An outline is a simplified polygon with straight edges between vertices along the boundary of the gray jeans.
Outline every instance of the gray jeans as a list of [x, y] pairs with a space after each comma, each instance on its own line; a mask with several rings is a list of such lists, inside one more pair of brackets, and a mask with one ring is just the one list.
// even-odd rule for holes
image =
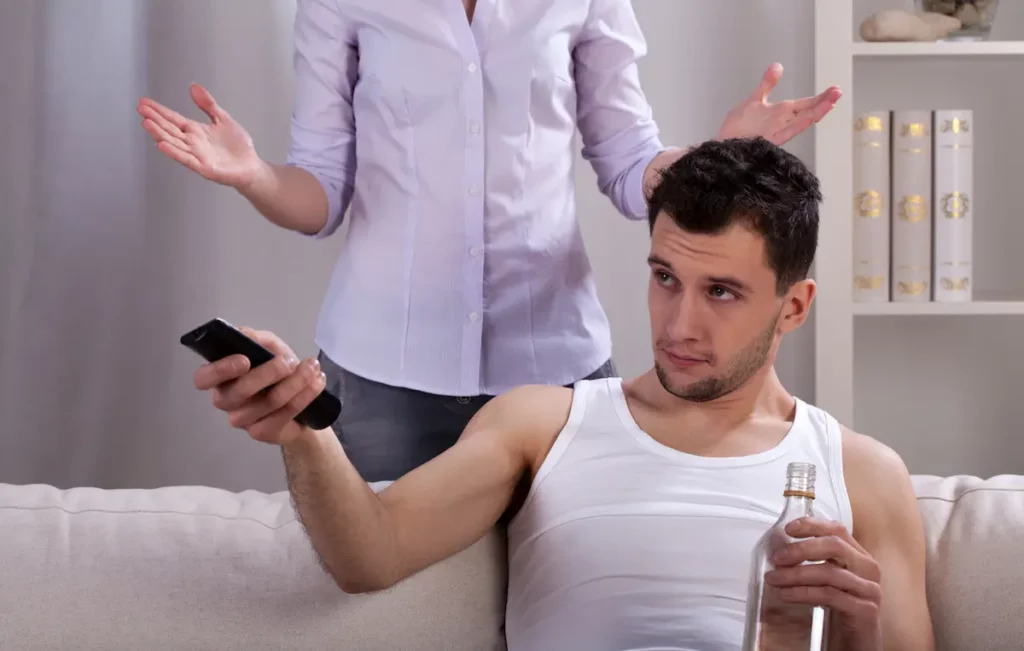
[[[469, 421], [493, 396], [452, 397], [432, 394], [379, 383], [355, 375], [340, 367], [322, 352], [317, 356], [327, 379], [327, 390], [340, 399], [343, 409], [333, 427], [347, 455], [367, 482], [394, 480], [442, 453], [456, 442]], [[617, 373], [610, 360], [586, 379], [610, 377]]]

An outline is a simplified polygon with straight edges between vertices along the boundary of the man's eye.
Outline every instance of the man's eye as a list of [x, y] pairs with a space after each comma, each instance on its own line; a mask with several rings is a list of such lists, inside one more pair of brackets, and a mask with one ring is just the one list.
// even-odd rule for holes
[[671, 285], [675, 279], [670, 275], [662, 271], [656, 271], [655, 273], [656, 279], [660, 284], [665, 285]]
[[736, 296], [732, 291], [725, 287], [720, 285], [715, 285], [709, 290], [712, 297], [718, 300], [731, 300], [736, 298]]

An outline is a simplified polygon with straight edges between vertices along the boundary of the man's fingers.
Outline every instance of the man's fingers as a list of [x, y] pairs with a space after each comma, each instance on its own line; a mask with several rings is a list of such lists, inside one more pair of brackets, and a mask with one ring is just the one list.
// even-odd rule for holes
[[294, 357], [288, 357], [276, 356], [271, 360], [254, 368], [228, 386], [214, 391], [213, 402], [217, 408], [226, 411], [233, 411], [241, 407], [257, 394], [276, 384], [293, 373], [300, 362]]
[[841, 522], [814, 517], [803, 517], [789, 523], [786, 527], [786, 532], [790, 535], [797, 538], [824, 537], [830, 536], [840, 539], [857, 551], [863, 554], [868, 553]]
[[783, 588], [778, 591], [779, 598], [784, 602], [811, 605], [824, 606], [852, 618], [870, 621], [877, 619], [879, 612], [879, 604], [873, 601], [862, 599], [831, 586], [796, 586]]
[[772, 559], [773, 563], [777, 566], [784, 567], [794, 566], [806, 562], [831, 561], [844, 568], [850, 567], [854, 562], [853, 556], [854, 550], [839, 537], [829, 535], [827, 536], [813, 537], [791, 543], [780, 549]]
[[247, 428], [271, 414], [287, 408], [294, 399], [316, 380], [320, 373], [319, 365], [313, 360], [307, 360], [301, 364], [288, 376], [274, 385], [264, 393], [253, 398], [231, 413], [229, 419], [232, 426], [240, 428]]
[[209, 390], [237, 379], [245, 374], [249, 369], [249, 360], [243, 355], [233, 355], [211, 363], [202, 365], [194, 373], [194, 385], [199, 390]]
[[294, 352], [274, 333], [267, 331], [257, 330], [244, 326], [240, 326], [239, 330], [244, 334], [258, 343], [276, 355], [283, 357], [295, 357]]
[[751, 96], [751, 101], [763, 102], [775, 87], [782, 76], [783, 72], [783, 66], [777, 62], [768, 67], [757, 88]]
[[252, 425], [248, 429], [250, 436], [255, 440], [263, 442], [281, 444], [285, 443], [298, 432], [300, 426], [292, 420], [315, 399], [324, 389], [326, 385], [326, 380], [322, 371], [317, 370], [308, 384], [303, 387], [285, 406]]
[[210, 118], [211, 122], [216, 123], [222, 119], [226, 114], [217, 104], [215, 100], [208, 90], [199, 84], [193, 82], [189, 89], [191, 97], [198, 108], [199, 108]]
[[802, 586], [821, 587], [831, 586], [860, 598], [878, 602], [882, 596], [879, 584], [858, 576], [852, 572], [830, 563], [815, 563], [774, 569], [765, 574], [765, 581], [770, 585], [780, 588], [798, 587]]
[[[845, 530], [842, 526], [835, 523], [839, 528], [829, 527], [827, 523], [812, 520], [804, 524], [809, 528], [814, 528], [818, 533], [807, 534], [800, 526], [787, 527], [787, 533], [803, 540], [786, 545], [773, 556], [772, 561], [778, 567], [791, 567], [807, 562], [829, 562], [848, 570], [858, 576], [870, 581], [880, 581], [881, 575], [880, 566]], [[801, 533], [790, 533], [797, 530]]]
[[[232, 426], [245, 429], [253, 439], [280, 444], [302, 432], [302, 428], [292, 420], [326, 387], [326, 380], [317, 359], [307, 359], [302, 365], [285, 343], [273, 333], [240, 326], [240, 331], [275, 354], [272, 359], [253, 368], [246, 357], [237, 355], [201, 366], [194, 374], [194, 383], [199, 390], [211, 390], [211, 398], [215, 407], [228, 413], [228, 419]], [[165, 141], [160, 146], [169, 146]]]

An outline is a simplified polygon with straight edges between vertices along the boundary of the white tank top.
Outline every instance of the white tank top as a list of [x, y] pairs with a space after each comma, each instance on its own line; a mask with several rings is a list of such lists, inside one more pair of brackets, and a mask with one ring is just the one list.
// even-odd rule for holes
[[815, 514], [844, 524], [852, 531], [852, 515], [843, 477], [839, 425], [829, 414], [798, 399], [792, 428], [776, 448], [749, 456], [729, 458], [701, 457], [677, 451], [658, 442], [641, 430], [629, 411], [619, 377], [577, 383], [567, 423], [537, 473], [523, 507], [509, 525], [509, 582], [505, 632], [510, 651], [666, 651], [670, 650], [735, 651], [742, 643], [751, 554], [756, 541], [776, 520], [783, 509], [787, 463], [795, 461], [813, 462], [817, 468]]

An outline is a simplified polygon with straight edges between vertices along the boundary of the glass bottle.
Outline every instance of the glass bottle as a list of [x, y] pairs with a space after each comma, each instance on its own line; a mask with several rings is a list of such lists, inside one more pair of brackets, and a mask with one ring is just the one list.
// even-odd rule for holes
[[784, 492], [785, 506], [778, 520], [759, 540], [753, 549], [743, 651], [822, 651], [826, 648], [828, 611], [823, 607], [788, 603], [779, 599], [776, 588], [765, 583], [764, 574], [775, 568], [770, 559], [779, 548], [796, 540], [784, 531], [788, 523], [799, 518], [814, 516], [815, 482], [816, 469], [813, 463], [794, 462], [787, 465], [787, 480]]

